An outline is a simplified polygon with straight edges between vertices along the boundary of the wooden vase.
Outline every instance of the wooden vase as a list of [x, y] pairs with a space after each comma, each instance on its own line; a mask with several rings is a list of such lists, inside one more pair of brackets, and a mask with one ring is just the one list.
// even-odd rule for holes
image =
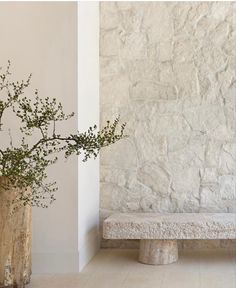
[[0, 288], [6, 287], [19, 288], [24, 288], [26, 284], [28, 284], [30, 280], [31, 270], [31, 243], [32, 239], [31, 235], [32, 229], [32, 216], [31, 207], [27, 205], [19, 208], [14, 211], [15, 204], [13, 203], [20, 191], [18, 188], [4, 188], [7, 180], [5, 177], [0, 176]]

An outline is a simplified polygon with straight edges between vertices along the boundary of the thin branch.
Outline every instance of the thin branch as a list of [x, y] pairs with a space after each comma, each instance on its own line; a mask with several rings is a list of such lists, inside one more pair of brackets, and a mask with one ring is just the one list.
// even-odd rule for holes
[[10, 145], [13, 149], [13, 139], [12, 138], [11, 131], [12, 130], [8, 129], [8, 132], [10, 140]]
[[56, 123], [54, 119], [53, 121], [53, 137], [55, 137], [56, 125]]
[[47, 142], [54, 141], [54, 140], [65, 141], [74, 140], [76, 142], [74, 139], [71, 139], [67, 137], [55, 137], [51, 138], [42, 138], [35, 144], [34, 144], [27, 154], [31, 154], [37, 147], [38, 149], [38, 146]]
[[40, 125], [39, 129], [41, 133], [43, 138], [45, 138], [45, 137], [42, 127]]

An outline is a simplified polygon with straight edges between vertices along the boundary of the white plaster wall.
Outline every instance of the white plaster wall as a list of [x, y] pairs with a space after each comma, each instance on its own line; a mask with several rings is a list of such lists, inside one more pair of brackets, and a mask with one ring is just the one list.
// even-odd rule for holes
[[[77, 2], [0, 2], [0, 33], [1, 37], [0, 54], [0, 66], [6, 65], [9, 58], [12, 62], [12, 71], [15, 79], [22, 79], [32, 72], [32, 89], [38, 87], [41, 97], [54, 97], [63, 103], [66, 112], [77, 111]], [[59, 189], [56, 195], [57, 199], [49, 209], [33, 209], [33, 272], [37, 273], [64, 272], [73, 272], [78, 271], [78, 222], [77, 179], [78, 175], [77, 166], [77, 156], [66, 161], [61, 160], [49, 170], [49, 179], [57, 181]], [[77, 116], [72, 120], [64, 123], [60, 128], [61, 134], [77, 130]], [[6, 122], [12, 126], [13, 139], [18, 140], [14, 129], [15, 123], [14, 118], [9, 117]]]
[[[236, 206], [236, 59], [235, 49], [236, 39], [236, 2], [149, 2], [102, 2], [100, 9], [100, 68], [101, 122], [120, 114], [122, 120], [128, 123], [126, 132], [130, 137], [103, 151], [101, 155], [101, 219], [116, 211], [130, 212], [236, 212]], [[217, 241], [207, 246], [225, 247], [226, 242]], [[195, 247], [201, 244], [186, 242], [185, 247]], [[103, 246], [116, 246], [114, 242], [107, 241]], [[124, 242], [118, 242], [119, 247]], [[137, 245], [131, 242], [130, 246]]]
[[[78, 123], [79, 131], [84, 131], [95, 124], [99, 124], [99, 6], [98, 2], [80, 2], [78, 6], [78, 117]], [[96, 253], [99, 248], [99, 159], [94, 160], [90, 159], [87, 163], [82, 162], [81, 158], [79, 162], [79, 200], [78, 204], [79, 210], [79, 268], [81, 272], [84, 267]]]

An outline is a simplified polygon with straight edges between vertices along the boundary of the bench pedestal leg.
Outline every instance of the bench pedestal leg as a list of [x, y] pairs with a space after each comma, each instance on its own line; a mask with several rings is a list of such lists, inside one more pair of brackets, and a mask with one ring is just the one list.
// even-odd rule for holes
[[139, 262], [146, 264], [155, 265], [169, 264], [177, 261], [178, 259], [178, 251], [177, 240], [142, 240], [141, 238], [140, 243], [139, 258]]

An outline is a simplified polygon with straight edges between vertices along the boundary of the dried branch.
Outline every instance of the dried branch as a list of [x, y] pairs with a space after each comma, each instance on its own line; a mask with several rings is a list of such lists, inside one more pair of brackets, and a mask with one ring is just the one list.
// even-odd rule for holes
[[[74, 116], [74, 112], [66, 115], [63, 110], [62, 104], [57, 102], [55, 98], [51, 100], [48, 98], [40, 98], [38, 90], [35, 90], [31, 98], [25, 96], [26, 89], [30, 86], [31, 75], [24, 81], [11, 81], [8, 79], [10, 75], [10, 61], [5, 72], [0, 75], [0, 91], [2, 95], [5, 91], [5, 97], [0, 97], [0, 133], [3, 124], [1, 120], [6, 109], [10, 109], [21, 122], [20, 130], [22, 134], [22, 139], [19, 147], [14, 147], [10, 133], [10, 141], [9, 146], [6, 150], [0, 149], [0, 176], [7, 176], [10, 184], [19, 187], [24, 191], [30, 186], [32, 192], [30, 194], [22, 192], [16, 200], [23, 205], [27, 204], [45, 207], [50, 203], [55, 200], [54, 194], [57, 189], [54, 183], [46, 183], [47, 175], [46, 170], [48, 166], [53, 164], [58, 160], [54, 155], [63, 151], [66, 158], [73, 154], [77, 155], [84, 154], [83, 161], [87, 161], [90, 157], [96, 158], [100, 150], [104, 147], [112, 144], [125, 137], [124, 134], [125, 124], [119, 125], [119, 118], [115, 119], [113, 123], [108, 122], [99, 132], [96, 126], [90, 127], [86, 132], [70, 134], [65, 136], [58, 134], [56, 130], [56, 123], [59, 121], [65, 121]], [[37, 130], [40, 131], [40, 136], [31, 147], [26, 140], [33, 135]]]

